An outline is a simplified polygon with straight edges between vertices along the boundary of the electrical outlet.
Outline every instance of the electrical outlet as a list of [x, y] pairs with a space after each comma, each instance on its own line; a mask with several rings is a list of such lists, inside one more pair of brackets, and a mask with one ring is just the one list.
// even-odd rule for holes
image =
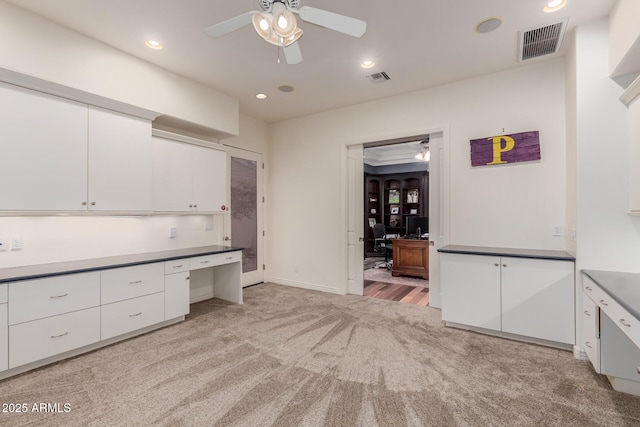
[[0, 251], [6, 251], [8, 246], [8, 241], [5, 239], [0, 239]]
[[11, 250], [21, 250], [23, 246], [22, 245], [22, 239], [20, 238], [12, 238], [10, 242]]
[[204, 231], [211, 231], [213, 228], [213, 224], [211, 223], [205, 223], [205, 226]]
[[169, 230], [169, 238], [176, 238], [177, 236], [177, 229], [175, 227], [171, 227]]

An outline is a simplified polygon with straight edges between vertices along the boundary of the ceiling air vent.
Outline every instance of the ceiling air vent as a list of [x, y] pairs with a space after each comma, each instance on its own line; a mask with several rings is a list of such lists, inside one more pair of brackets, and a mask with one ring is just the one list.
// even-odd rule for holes
[[386, 72], [379, 72], [366, 76], [371, 82], [375, 84], [382, 83], [386, 81], [390, 80], [390, 78]]
[[568, 19], [567, 19], [548, 25], [527, 30], [523, 30], [519, 31], [520, 38], [519, 42], [520, 48], [520, 56], [519, 60], [522, 61], [550, 54], [554, 54], [560, 49], [565, 32]]

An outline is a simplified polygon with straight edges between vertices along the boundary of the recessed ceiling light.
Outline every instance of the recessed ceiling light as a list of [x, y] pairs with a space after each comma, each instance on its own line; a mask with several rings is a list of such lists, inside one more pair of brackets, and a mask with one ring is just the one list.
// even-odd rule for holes
[[372, 68], [375, 64], [375, 62], [371, 60], [365, 60], [360, 64], [362, 68], [369, 69], [367, 68]]
[[493, 31], [499, 28], [502, 23], [502, 19], [497, 17], [493, 17], [482, 21], [476, 25], [475, 30], [478, 33], [488, 33]]
[[543, 11], [547, 13], [551, 13], [559, 10], [566, 6], [567, 2], [567, 0], [549, 0], [547, 4], [543, 9]]
[[146, 40], [145, 43], [146, 46], [152, 49], [159, 50], [160, 50], [164, 47], [163, 46], [160, 42], [153, 40]]
[[259, 93], [254, 96], [258, 99], [266, 99], [267, 97], [267, 95], [263, 93]]

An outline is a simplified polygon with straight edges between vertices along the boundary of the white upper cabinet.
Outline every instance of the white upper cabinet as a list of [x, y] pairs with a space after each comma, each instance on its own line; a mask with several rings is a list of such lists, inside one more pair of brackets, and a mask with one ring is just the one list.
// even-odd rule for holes
[[0, 156], [2, 163], [0, 170], [0, 210], [9, 211], [81, 211], [87, 194], [87, 119], [88, 109], [86, 105], [9, 85], [0, 83]]
[[222, 212], [226, 203], [227, 191], [227, 155], [225, 151], [217, 149], [204, 147], [157, 137], [153, 137], [152, 141], [153, 163], [153, 210], [161, 212], [194, 212], [209, 213]]
[[59, 211], [72, 212], [95, 211], [107, 212], [126, 211], [151, 211], [152, 193], [151, 121], [94, 107], [0, 82], [0, 155], [2, 159], [0, 170], [0, 211]]
[[150, 211], [152, 206], [152, 168], [151, 145], [151, 123], [147, 120], [93, 107], [89, 107], [88, 141], [89, 145], [88, 192], [88, 206], [90, 210], [107, 211]]

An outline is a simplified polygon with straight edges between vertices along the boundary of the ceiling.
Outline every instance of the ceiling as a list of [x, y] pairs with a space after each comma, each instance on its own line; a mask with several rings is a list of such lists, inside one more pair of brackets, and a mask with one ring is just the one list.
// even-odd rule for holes
[[[260, 10], [258, 0], [6, 0], [11, 3], [147, 61], [216, 89], [239, 100], [241, 113], [269, 122], [273, 122], [373, 100], [469, 78], [553, 58], [564, 52], [522, 62], [518, 62], [518, 31], [550, 24], [569, 16], [568, 33], [578, 24], [607, 15], [616, 0], [569, 0], [565, 8], [553, 14], [543, 13], [544, 0], [405, 0], [401, 2], [374, 0], [300, 0], [300, 6], [311, 6], [367, 21], [367, 30], [362, 38], [356, 38], [300, 21], [304, 35], [299, 41], [304, 61], [296, 66], [277, 62], [278, 48], [262, 40], [250, 25], [218, 39], [209, 38], [203, 33], [204, 28], [251, 10]], [[473, 31], [479, 22], [492, 17], [501, 17], [504, 23], [494, 32], [480, 34]], [[372, 84], [365, 75], [385, 71], [391, 79], [381, 84]], [[161, 50], [150, 50], [143, 42], [148, 39], [159, 40], [165, 47]], [[376, 66], [366, 71], [358, 65], [365, 59], [374, 59]], [[286, 94], [277, 90], [280, 85], [291, 85], [295, 90]], [[260, 92], [268, 94], [267, 100], [257, 100], [254, 95]]]

